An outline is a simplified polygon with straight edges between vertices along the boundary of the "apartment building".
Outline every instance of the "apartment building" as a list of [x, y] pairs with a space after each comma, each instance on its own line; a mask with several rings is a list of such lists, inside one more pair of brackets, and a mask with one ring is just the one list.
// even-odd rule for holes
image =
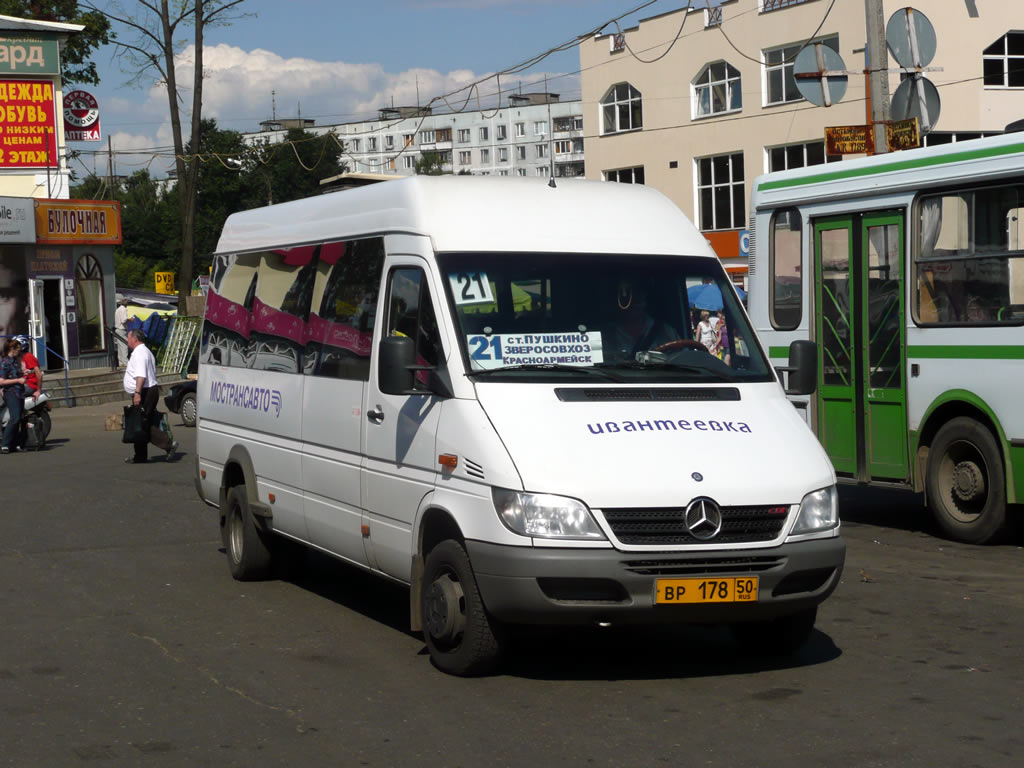
[[[424, 153], [436, 153], [443, 172], [479, 175], [576, 177], [584, 175], [584, 136], [581, 101], [560, 101], [558, 94], [529, 93], [504, 96], [500, 108], [435, 114], [429, 107], [393, 107], [381, 109], [376, 120], [322, 126], [302, 125], [310, 133], [321, 134], [332, 130], [345, 145], [345, 158], [351, 172], [412, 175]], [[263, 123], [264, 131], [244, 135], [245, 141], [282, 141], [286, 135], [286, 121], [276, 121], [279, 125]]]
[[[738, 283], [746, 271], [746, 236], [750, 185], [761, 173], [842, 160], [825, 154], [825, 127], [866, 124], [865, 78], [851, 75], [844, 96], [830, 108], [815, 107], [800, 96], [793, 73], [793, 59], [806, 40], [820, 41], [841, 55], [847, 70], [865, 69], [865, 2], [854, 0], [726, 0], [713, 9], [694, 1], [692, 11], [678, 10], [642, 20], [633, 27], [595, 36], [580, 44], [582, 98], [587, 140], [587, 178], [654, 185], [695, 220]], [[1024, 22], [1007, 11], [1012, 4], [998, 0], [915, 0], [914, 7], [926, 15], [936, 30], [937, 52], [930, 66], [943, 69], [926, 73], [941, 95], [941, 113], [925, 144], [959, 141], [997, 133], [1024, 114]], [[884, 0], [884, 19], [907, 5], [904, 0]], [[890, 92], [894, 94], [904, 74], [890, 71]], [[899, 66], [890, 56], [889, 67]]]

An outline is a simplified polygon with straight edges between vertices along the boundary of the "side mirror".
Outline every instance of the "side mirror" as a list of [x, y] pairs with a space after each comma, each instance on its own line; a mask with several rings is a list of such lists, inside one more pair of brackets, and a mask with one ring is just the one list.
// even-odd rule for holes
[[787, 395], [810, 395], [816, 390], [817, 382], [817, 355], [816, 344], [809, 340], [797, 340], [792, 342], [789, 348], [789, 365], [785, 370], [789, 371]]
[[378, 381], [381, 392], [393, 395], [407, 394], [414, 388], [414, 368], [416, 364], [415, 345], [413, 339], [403, 336], [388, 336], [381, 339], [379, 346], [378, 375]]

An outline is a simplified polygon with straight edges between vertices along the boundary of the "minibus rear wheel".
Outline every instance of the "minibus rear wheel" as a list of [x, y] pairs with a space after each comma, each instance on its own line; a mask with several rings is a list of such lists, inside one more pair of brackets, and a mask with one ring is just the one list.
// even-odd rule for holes
[[500, 647], [495, 626], [486, 611], [478, 589], [470, 562], [463, 545], [450, 539], [439, 543], [428, 553], [424, 567], [420, 604], [424, 637], [434, 664], [440, 671], [459, 676], [474, 676], [488, 673], [494, 669], [500, 656]]
[[225, 546], [230, 569], [234, 579], [241, 581], [263, 580], [269, 576], [272, 558], [269, 538], [272, 534], [262, 532], [257, 528], [248, 503], [245, 485], [236, 485], [229, 490], [225, 499]]
[[768, 620], [734, 624], [731, 628], [735, 639], [746, 652], [766, 656], [787, 656], [796, 653], [808, 640], [813, 630], [816, 619], [817, 606], [796, 613]]
[[992, 432], [982, 424], [970, 417], [957, 417], [944, 424], [937, 432], [929, 450], [926, 482], [927, 500], [938, 524], [946, 535], [958, 541], [975, 544], [985, 543], [997, 538], [1006, 525], [1006, 511], [1005, 476], [1000, 448]]

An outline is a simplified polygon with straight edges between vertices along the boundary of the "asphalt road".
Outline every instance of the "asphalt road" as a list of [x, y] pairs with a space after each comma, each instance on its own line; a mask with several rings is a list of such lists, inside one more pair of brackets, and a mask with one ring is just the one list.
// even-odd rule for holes
[[0, 457], [4, 491], [0, 507], [0, 763], [13, 766], [138, 765], [169, 766], [505, 766], [1017, 766], [1024, 762], [1021, 709], [1024, 680], [1023, 540], [982, 549], [939, 539], [912, 495], [851, 490], [843, 493], [844, 534], [849, 546], [844, 582], [820, 610], [816, 635], [797, 658], [772, 663], [742, 656], [724, 629], [584, 630], [530, 636], [500, 676], [470, 680], [447, 677], [432, 668], [421, 639], [408, 631], [406, 592], [325, 558], [312, 556], [290, 581], [238, 584], [229, 575], [213, 511], [197, 500], [192, 483], [195, 431], [175, 426], [183, 451], [177, 462], [126, 466], [119, 433], [103, 431], [103, 417], [117, 406], [56, 410], [48, 451]]

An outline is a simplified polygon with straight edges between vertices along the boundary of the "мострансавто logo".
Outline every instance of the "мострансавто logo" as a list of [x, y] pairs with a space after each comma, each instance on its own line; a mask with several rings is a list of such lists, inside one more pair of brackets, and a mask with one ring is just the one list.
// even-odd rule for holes
[[224, 382], [212, 381], [210, 389], [210, 402], [268, 413], [273, 409], [275, 416], [279, 418], [283, 403], [281, 391], [258, 387], [240, 385]]

